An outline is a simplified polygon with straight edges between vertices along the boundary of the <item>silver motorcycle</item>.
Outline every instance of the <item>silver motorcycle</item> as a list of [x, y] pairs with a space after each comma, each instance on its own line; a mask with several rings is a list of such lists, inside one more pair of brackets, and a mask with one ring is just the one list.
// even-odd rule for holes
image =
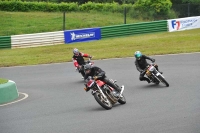
[[168, 83], [163, 75], [158, 71], [157, 70], [154, 65], [154, 63], [149, 64], [146, 68], [145, 71], [146, 76], [149, 78], [152, 83], [159, 84], [161, 82], [162, 83], [167, 87], [169, 87], [169, 83]]

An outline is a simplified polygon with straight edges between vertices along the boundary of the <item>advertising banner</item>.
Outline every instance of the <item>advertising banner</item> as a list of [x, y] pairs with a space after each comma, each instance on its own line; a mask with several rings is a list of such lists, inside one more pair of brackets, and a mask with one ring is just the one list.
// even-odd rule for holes
[[64, 31], [64, 35], [65, 43], [83, 42], [88, 41], [96, 40], [100, 40], [101, 38], [101, 32], [100, 28], [90, 28], [86, 29], [82, 29], [72, 30], [68, 30]]
[[195, 16], [197, 17], [189, 17], [185, 18], [175, 19], [168, 20], [168, 28], [169, 32], [178, 31], [186, 30], [191, 29], [193, 29], [200, 28], [200, 16]]

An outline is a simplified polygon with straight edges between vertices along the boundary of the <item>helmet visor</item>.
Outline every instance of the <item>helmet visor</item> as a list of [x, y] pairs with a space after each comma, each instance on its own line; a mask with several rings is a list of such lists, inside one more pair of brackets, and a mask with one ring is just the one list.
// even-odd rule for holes
[[142, 55], [139, 53], [135, 55], [136, 59], [139, 60], [140, 60]]
[[74, 52], [74, 55], [78, 56], [79, 54], [79, 52]]

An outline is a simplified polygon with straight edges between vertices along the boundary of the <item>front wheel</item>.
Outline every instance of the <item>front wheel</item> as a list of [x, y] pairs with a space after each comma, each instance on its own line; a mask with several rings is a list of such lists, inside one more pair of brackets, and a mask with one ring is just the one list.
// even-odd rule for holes
[[112, 104], [111, 103], [108, 99], [103, 97], [103, 95], [99, 92], [97, 91], [94, 95], [95, 100], [104, 108], [108, 110], [112, 108]]
[[162, 83], [166, 85], [166, 87], [169, 87], [169, 85], [167, 81], [160, 75], [158, 75], [158, 77]]
[[123, 94], [122, 93], [122, 97], [119, 98], [118, 102], [121, 104], [125, 104], [126, 102], [126, 100]]

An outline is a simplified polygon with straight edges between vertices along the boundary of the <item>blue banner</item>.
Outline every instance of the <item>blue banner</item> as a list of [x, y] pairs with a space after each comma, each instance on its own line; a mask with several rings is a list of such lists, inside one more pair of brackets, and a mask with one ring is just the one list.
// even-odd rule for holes
[[86, 29], [82, 29], [72, 30], [68, 30], [64, 31], [64, 35], [65, 43], [83, 42], [88, 41], [96, 40], [100, 40], [101, 38], [101, 32], [100, 28], [90, 28]]

